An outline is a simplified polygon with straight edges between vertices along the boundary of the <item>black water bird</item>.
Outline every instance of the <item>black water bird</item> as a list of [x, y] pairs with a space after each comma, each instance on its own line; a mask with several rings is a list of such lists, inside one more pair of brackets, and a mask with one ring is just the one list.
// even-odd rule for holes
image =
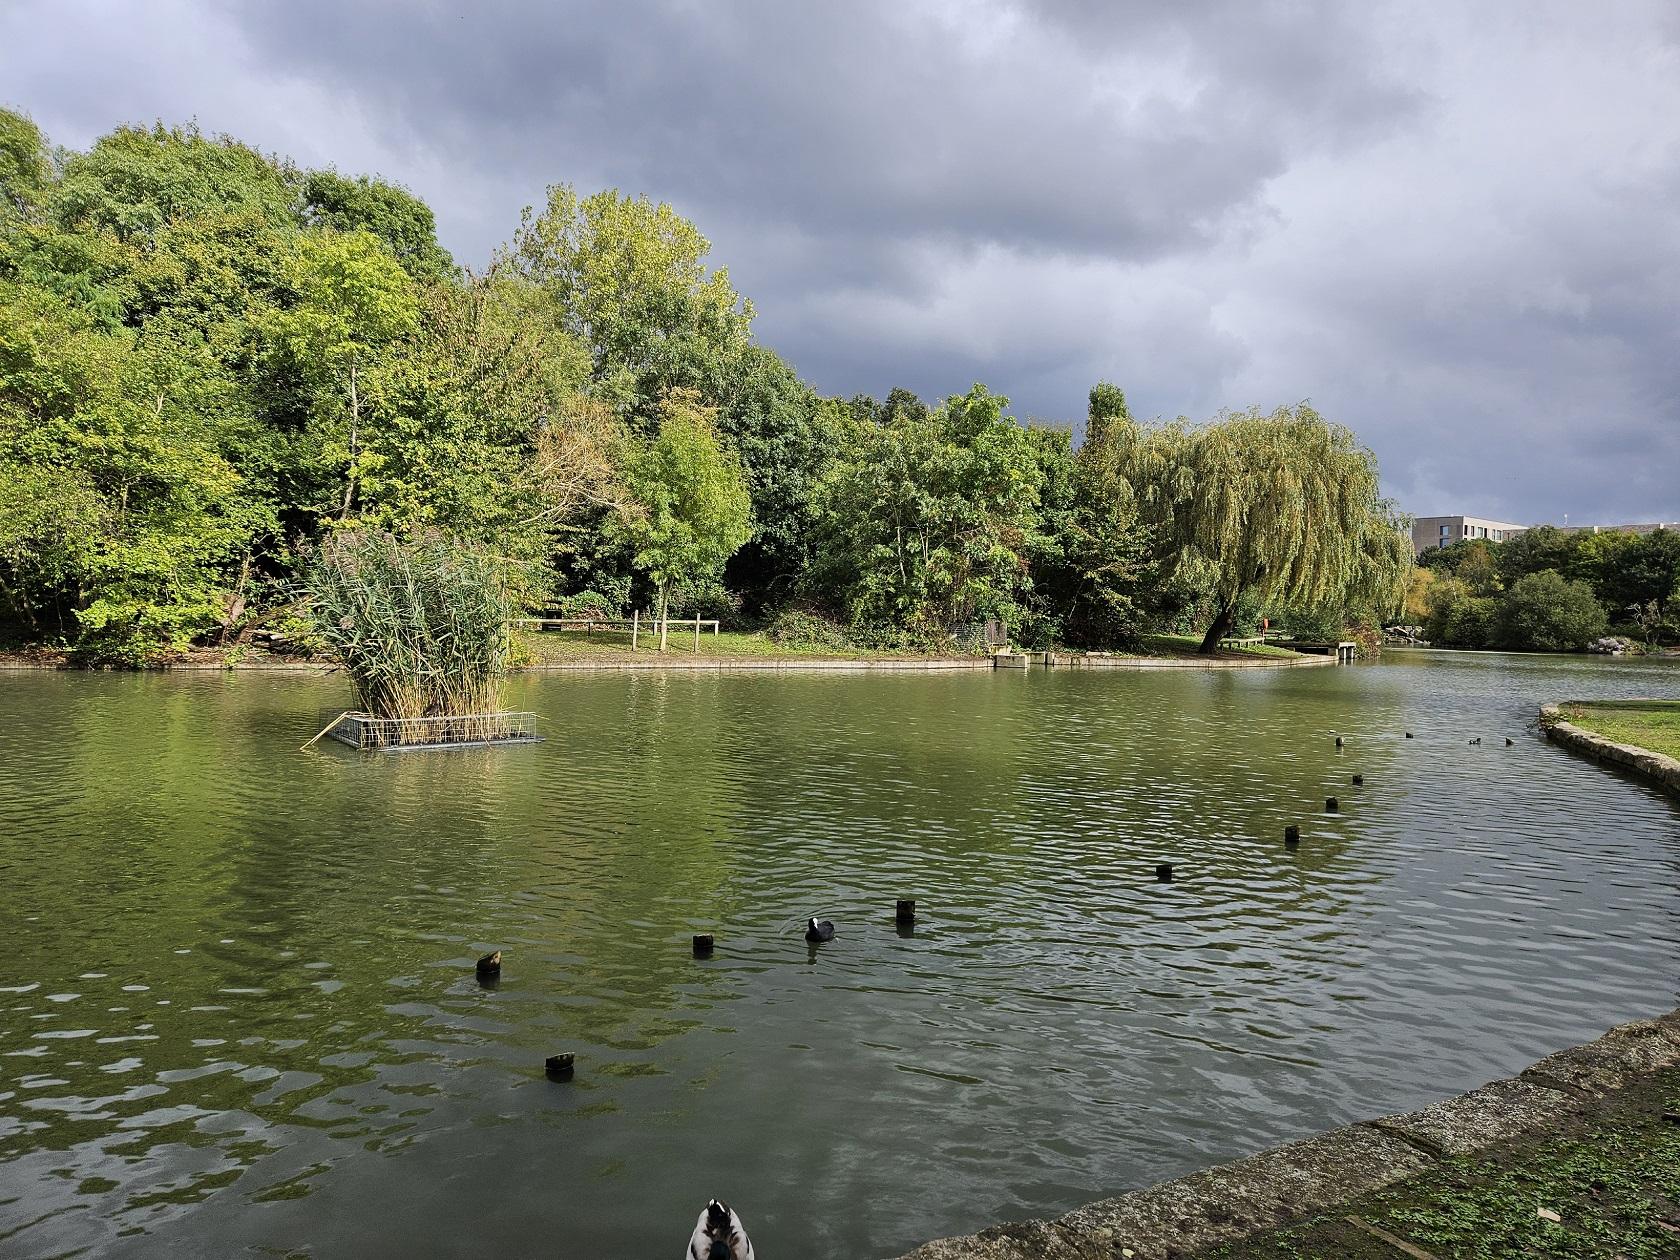
[[713, 1198], [700, 1214], [685, 1255], [685, 1260], [755, 1260], [754, 1249], [739, 1216], [725, 1203]]
[[804, 938], [810, 943], [822, 943], [832, 940], [835, 934], [834, 925], [831, 920], [811, 918], [808, 922]]
[[1509, 737], [1505, 737], [1505, 745], [1509, 747], [1514, 745], [1514, 740]]
[[477, 961], [476, 966], [477, 974], [481, 977], [488, 977], [499, 976], [501, 970], [502, 956], [501, 951], [497, 950], [480, 957]]

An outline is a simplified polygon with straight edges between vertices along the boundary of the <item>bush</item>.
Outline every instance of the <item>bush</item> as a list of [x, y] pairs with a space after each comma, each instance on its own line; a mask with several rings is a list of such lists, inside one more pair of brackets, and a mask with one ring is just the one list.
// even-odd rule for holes
[[1501, 645], [1518, 650], [1541, 651], [1580, 651], [1607, 630], [1607, 613], [1585, 583], [1568, 580], [1554, 570], [1548, 569], [1519, 578], [1506, 593], [1498, 617], [1498, 635]]
[[845, 628], [822, 614], [808, 609], [785, 608], [774, 617], [766, 629], [767, 636], [776, 644], [791, 648], [809, 650], [845, 650], [853, 646]]

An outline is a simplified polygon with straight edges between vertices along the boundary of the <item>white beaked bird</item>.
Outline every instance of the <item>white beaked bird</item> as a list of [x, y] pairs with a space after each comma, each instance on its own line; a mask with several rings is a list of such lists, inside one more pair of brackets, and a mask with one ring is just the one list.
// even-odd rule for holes
[[739, 1216], [726, 1204], [714, 1198], [700, 1214], [684, 1260], [756, 1260], [753, 1247]]

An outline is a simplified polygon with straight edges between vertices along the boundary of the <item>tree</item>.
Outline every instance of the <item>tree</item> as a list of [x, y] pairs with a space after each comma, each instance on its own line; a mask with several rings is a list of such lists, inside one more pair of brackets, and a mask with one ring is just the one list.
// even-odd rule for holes
[[434, 213], [427, 204], [404, 188], [365, 176], [345, 177], [332, 170], [321, 170], [304, 176], [300, 190], [302, 217], [307, 224], [340, 232], [365, 231], [379, 238], [416, 281], [439, 283], [454, 274], [453, 258], [437, 243]]
[[1591, 535], [1567, 532], [1554, 526], [1542, 525], [1525, 530], [1501, 543], [1497, 555], [1500, 574], [1505, 586], [1509, 587], [1525, 576], [1547, 570], [1565, 573], [1571, 570], [1582, 541]]
[[1007, 401], [978, 384], [930, 412], [901, 400], [884, 420], [853, 418], [842, 451], [818, 490], [821, 548], [810, 578], [813, 593], [835, 600], [855, 625], [869, 622], [941, 634], [981, 618], [1014, 616], [1031, 588], [1027, 564], [1038, 522], [1036, 508], [1042, 473], [1030, 433], [1003, 412]]
[[1479, 649], [1491, 647], [1495, 643], [1498, 602], [1491, 597], [1474, 595], [1466, 583], [1450, 575], [1443, 575], [1438, 572], [1428, 588], [1427, 605], [1423, 622], [1427, 638], [1437, 646]]
[[666, 648], [668, 598], [671, 584], [715, 575], [734, 551], [751, 535], [750, 500], [738, 458], [718, 440], [713, 409], [702, 406], [690, 391], [674, 391], [662, 400], [657, 434], [631, 449], [622, 477], [629, 501], [616, 519], [616, 531], [634, 549], [633, 564], [647, 573], [657, 589], [661, 652]]
[[1123, 430], [1135, 423], [1124, 395], [1119, 387], [1107, 382], [1098, 382], [1089, 392], [1085, 444], [1101, 446], [1106, 442], [1110, 433], [1117, 428]]
[[[276, 346], [294, 364], [311, 393], [311, 411], [319, 427], [321, 464], [339, 470], [343, 490], [336, 496], [336, 518], [348, 519], [363, 477], [377, 462], [361, 431], [367, 418], [378, 407], [386, 370], [419, 325], [419, 309], [413, 282], [375, 236], [364, 232], [341, 233], [325, 230], [302, 234], [288, 262], [287, 275], [296, 295], [295, 304], [270, 318], [269, 333]], [[315, 509], [324, 516], [331, 509], [322, 503]]]
[[1680, 585], [1680, 534], [1666, 529], [1658, 529], [1648, 534], [1634, 537], [1622, 535], [1626, 540], [1614, 553], [1614, 564], [1602, 568], [1597, 585], [1607, 602], [1617, 609], [1653, 605], [1658, 623], [1663, 621]]
[[813, 559], [815, 516], [814, 496], [817, 485], [835, 457], [843, 424], [839, 403], [819, 399], [772, 350], [750, 345], [737, 357], [728, 394], [718, 413], [718, 427], [740, 456], [753, 507], [754, 537], [731, 559], [726, 576], [731, 586], [741, 591], [748, 609], [760, 609], [787, 595]]
[[1092, 389], [1085, 440], [1076, 453], [1068, 453], [1070, 435], [1060, 431], [1036, 430], [1042, 475], [1039, 545], [1032, 557], [1034, 603], [1047, 615], [1046, 636], [1088, 647], [1115, 647], [1137, 639], [1145, 611], [1139, 600], [1155, 575], [1149, 563], [1152, 536], [1142, 522], [1134, 490], [1125, 475], [1121, 448], [1128, 436], [1131, 418], [1118, 387], [1102, 384]]
[[216, 211], [248, 208], [274, 226], [293, 225], [294, 192], [285, 171], [276, 163], [229, 137], [206, 138], [196, 127], [165, 128], [160, 124], [150, 129], [121, 127], [97, 141], [92, 149], [69, 159], [51, 204], [59, 227], [84, 231], [107, 230], [126, 242], [150, 237], [170, 221]]
[[1554, 570], [1545, 570], [1519, 578], [1506, 593], [1498, 613], [1498, 635], [1501, 646], [1527, 651], [1578, 651], [1606, 632], [1607, 615], [1585, 583], [1568, 580]]
[[1231, 628], [1240, 600], [1250, 595], [1270, 604], [1303, 605], [1360, 601], [1399, 606], [1413, 557], [1402, 517], [1380, 496], [1375, 458], [1343, 427], [1331, 424], [1304, 404], [1265, 415], [1256, 409], [1243, 413], [1223, 413], [1212, 423], [1197, 428], [1183, 421], [1150, 429], [1132, 429], [1125, 450], [1127, 471], [1174, 566], [1203, 565], [1211, 572], [1217, 607], [1199, 650], [1211, 654]]
[[224, 569], [251, 525], [237, 474], [216, 450], [215, 416], [228, 383], [213, 359], [156, 339], [138, 346], [133, 335], [102, 333], [56, 296], [0, 282], [0, 592], [16, 617], [40, 634], [55, 633], [89, 659], [138, 664], [160, 651], [179, 650], [220, 619]]
[[34, 122], [25, 115], [0, 108], [0, 225], [10, 214], [29, 219], [38, 213], [50, 189], [54, 174], [43, 135]]
[[753, 309], [731, 286], [726, 269], [707, 270], [708, 240], [669, 205], [608, 190], [583, 199], [567, 184], [551, 186], [543, 213], [527, 209], [511, 246], [496, 262], [545, 289], [564, 328], [589, 348], [597, 391], [604, 398], [649, 424], [661, 418], [665, 392], [679, 388], [695, 390], [703, 404], [723, 402], [733, 360], [748, 344]]

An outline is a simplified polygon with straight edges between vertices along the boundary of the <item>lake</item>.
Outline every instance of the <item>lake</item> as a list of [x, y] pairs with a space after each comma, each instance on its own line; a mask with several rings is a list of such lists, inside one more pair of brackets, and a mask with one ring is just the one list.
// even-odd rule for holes
[[[563, 675], [517, 679], [509, 700], [542, 715], [546, 742], [528, 747], [373, 755], [301, 743], [349, 701], [341, 679], [279, 674], [0, 675], [0, 1255], [675, 1257], [709, 1195], [725, 1196], [743, 1215], [761, 1255], [893, 1256], [928, 1238], [1048, 1213], [1348, 1122], [1435, 1101], [1680, 1000], [1680, 809], [1652, 790], [1547, 745], [1534, 732], [1535, 706], [1555, 698], [1680, 694], [1680, 668], [1656, 662], [1395, 651], [1378, 666], [1278, 670], [827, 675]], [[472, 960], [493, 947], [506, 955], [499, 986], [480, 987]], [[813, 951], [801, 937], [808, 914], [835, 919], [837, 939]], [[894, 899], [916, 897], [922, 916], [911, 936], [894, 930]], [[575, 1052], [575, 1081], [546, 1081], [543, 1057]], [[714, 959], [689, 957], [695, 931], [717, 934]], [[1284, 824], [1302, 825], [1300, 849], [1283, 849]]]

